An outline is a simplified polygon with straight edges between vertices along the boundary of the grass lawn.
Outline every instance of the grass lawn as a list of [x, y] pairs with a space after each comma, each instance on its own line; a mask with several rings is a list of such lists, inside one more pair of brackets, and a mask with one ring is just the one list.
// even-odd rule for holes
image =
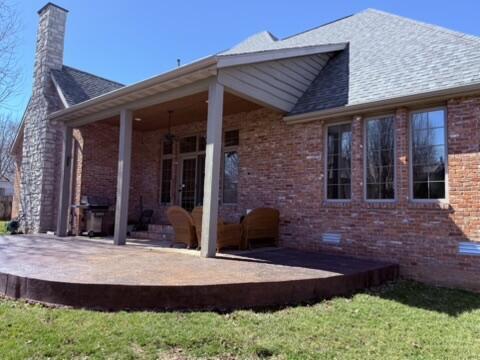
[[0, 235], [4, 235], [7, 234], [7, 229], [8, 221], [0, 221]]
[[228, 314], [206, 313], [162, 313], [134, 312], [106, 313], [66, 309], [51, 309], [18, 301], [0, 300], [0, 359], [35, 358], [163, 358], [168, 359], [213, 358], [230, 359], [234, 358], [325, 359], [363, 359], [367, 358], [388, 359], [408, 358], [429, 359], [480, 359], [480, 295], [461, 291], [435, 288], [408, 281], [402, 281], [348, 299], [338, 298], [311, 306], [303, 306], [268, 312], [239, 311]]

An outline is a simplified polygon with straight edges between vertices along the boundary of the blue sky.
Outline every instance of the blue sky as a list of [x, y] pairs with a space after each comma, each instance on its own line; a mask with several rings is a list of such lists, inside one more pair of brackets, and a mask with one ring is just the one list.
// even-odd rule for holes
[[[305, 0], [288, 1], [280, 0], [271, 1], [251, 0], [231, 1], [205, 0], [201, 1], [123, 0], [57, 0], [53, 2], [69, 10], [65, 47], [64, 63], [77, 68], [127, 84], [153, 76], [175, 67], [177, 57], [184, 63], [209, 55], [230, 47], [256, 32], [268, 30], [278, 37], [285, 37], [368, 8], [374, 8], [471, 34], [480, 36], [480, 25], [478, 18], [480, 3], [476, 1], [412, 1], [408, 0], [396, 1], [349, 1], [339, 0], [335, 1]], [[48, 1], [42, 0], [23, 0], [15, 2], [23, 22], [19, 52], [22, 75], [21, 92], [9, 101], [1, 111], [9, 111], [17, 118], [21, 116], [31, 91], [36, 32], [38, 21], [37, 11]]]

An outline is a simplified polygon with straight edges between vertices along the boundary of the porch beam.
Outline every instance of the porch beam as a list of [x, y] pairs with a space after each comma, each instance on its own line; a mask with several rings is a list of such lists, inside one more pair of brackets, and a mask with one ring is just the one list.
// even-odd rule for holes
[[218, 214], [219, 192], [220, 168], [222, 140], [223, 105], [224, 91], [224, 87], [214, 78], [209, 85], [208, 106], [207, 131], [205, 166], [203, 210], [201, 248], [201, 257], [214, 257], [216, 253]]
[[64, 130], [61, 169], [59, 201], [57, 217], [57, 221], [56, 236], [66, 237], [68, 233], [68, 222], [71, 197], [72, 159], [73, 127], [64, 126]]
[[103, 110], [97, 110], [94, 114], [82, 116], [80, 119], [68, 120], [66, 121], [70, 126], [79, 127], [87, 124], [106, 119], [113, 116], [117, 116], [125, 106], [132, 110], [136, 110], [155, 105], [203, 92], [207, 90], [210, 79], [203, 79], [194, 83], [182, 86], [181, 87], [169, 90], [164, 90], [158, 94], [143, 97], [140, 99], [131, 101], [126, 105], [115, 106], [111, 108]]
[[120, 123], [119, 142], [118, 163], [117, 186], [114, 237], [114, 245], [125, 245], [126, 243], [128, 216], [130, 179], [132, 138], [133, 111], [127, 109], [122, 109], [120, 113]]

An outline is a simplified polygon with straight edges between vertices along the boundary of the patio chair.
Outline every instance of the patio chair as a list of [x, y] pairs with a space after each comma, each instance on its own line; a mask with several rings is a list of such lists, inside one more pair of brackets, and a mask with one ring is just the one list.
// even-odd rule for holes
[[167, 217], [172, 226], [174, 230], [175, 236], [172, 242], [172, 247], [174, 243], [183, 243], [187, 245], [187, 248], [193, 248], [197, 246], [197, 240], [195, 230], [195, 228], [192, 217], [186, 210], [178, 206], [173, 206], [168, 208], [167, 213]]
[[269, 208], [256, 208], [246, 215], [242, 221], [242, 239], [245, 246], [250, 248], [253, 242], [258, 242], [261, 240], [269, 240], [276, 246], [278, 246], [279, 232], [279, 212], [277, 209]]
[[[226, 224], [222, 219], [218, 219], [217, 232], [217, 251], [221, 252], [220, 251], [225, 248], [230, 247], [236, 247], [240, 249], [242, 248], [241, 235], [241, 224]], [[192, 216], [194, 223], [197, 237], [200, 247], [202, 226], [203, 211], [203, 207], [195, 207], [192, 212]]]

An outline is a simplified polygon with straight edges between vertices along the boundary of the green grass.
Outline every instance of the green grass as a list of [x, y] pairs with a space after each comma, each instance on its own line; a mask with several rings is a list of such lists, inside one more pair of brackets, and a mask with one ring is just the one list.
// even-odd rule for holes
[[228, 314], [220, 314], [208, 312], [178, 313], [121, 312], [107, 313], [66, 309], [53, 309], [18, 301], [0, 300], [0, 359], [41, 358], [117, 358], [121, 359], [150, 358], [186, 359], [199, 357], [229, 359], [235, 358], [324, 359], [399, 359], [404, 358], [427, 359], [480, 359], [480, 295], [461, 291], [429, 287], [413, 282], [402, 281], [348, 298], [338, 298], [311, 306], [302, 306], [267, 312], [239, 311]]
[[7, 229], [8, 221], [0, 221], [0, 235], [4, 235], [7, 234]]

